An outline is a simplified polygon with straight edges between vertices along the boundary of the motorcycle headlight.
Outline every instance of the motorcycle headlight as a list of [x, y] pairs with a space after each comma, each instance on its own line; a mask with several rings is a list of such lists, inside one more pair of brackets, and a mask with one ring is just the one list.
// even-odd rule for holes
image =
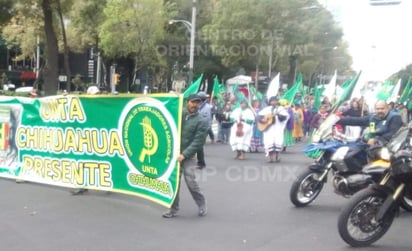
[[383, 160], [390, 161], [390, 153], [388, 148], [386, 147], [382, 147], [379, 153], [380, 158]]
[[343, 160], [345, 156], [349, 150], [349, 147], [347, 146], [342, 147], [338, 148], [336, 152], [332, 155], [331, 159], [332, 161]]

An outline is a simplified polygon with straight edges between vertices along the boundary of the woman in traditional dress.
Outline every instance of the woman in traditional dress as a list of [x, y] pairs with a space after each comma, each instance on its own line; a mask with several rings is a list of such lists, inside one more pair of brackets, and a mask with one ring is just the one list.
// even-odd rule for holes
[[243, 98], [239, 100], [240, 105], [238, 108], [234, 109], [230, 116], [231, 120], [233, 123], [231, 130], [230, 139], [230, 144], [233, 151], [236, 151], [235, 159], [239, 159], [241, 160], [245, 159], [245, 153], [249, 151], [253, 130], [253, 124], [255, 120], [254, 114], [248, 105], [246, 99]]
[[263, 137], [265, 148], [265, 152], [267, 157], [269, 157], [269, 162], [280, 162], [280, 152], [283, 150], [284, 132], [286, 125], [287, 120], [289, 119], [289, 115], [285, 108], [279, 105], [276, 97], [271, 97], [269, 100], [269, 106], [266, 107], [259, 112], [259, 120], [264, 123], [268, 121], [273, 121], [273, 123], [268, 124], [263, 133]]
[[294, 105], [293, 115], [294, 121], [293, 127], [292, 136], [293, 137], [295, 142], [300, 142], [304, 135], [303, 132], [303, 121], [304, 119], [303, 110], [301, 106], [301, 102], [300, 101], [296, 101]]
[[[258, 128], [256, 121], [255, 122], [253, 125], [253, 132], [251, 141], [250, 150], [252, 152], [257, 152], [264, 151], [263, 136], [263, 134]], [[253, 100], [252, 103], [252, 109], [254, 109], [254, 113], [257, 114], [258, 114], [261, 109], [261, 104], [260, 100]]]

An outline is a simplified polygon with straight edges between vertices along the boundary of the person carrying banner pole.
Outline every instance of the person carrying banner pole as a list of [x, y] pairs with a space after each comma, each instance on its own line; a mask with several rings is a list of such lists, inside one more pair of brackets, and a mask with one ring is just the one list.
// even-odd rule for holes
[[[203, 147], [208, 130], [208, 123], [204, 117], [198, 113], [199, 106], [202, 100], [197, 94], [192, 94], [188, 96], [186, 103], [186, 108], [182, 115], [181, 143], [180, 154], [178, 157], [178, 161], [180, 162], [181, 168], [180, 176], [184, 177], [187, 186], [194, 200], [198, 207], [198, 216], [205, 216], [207, 213], [206, 201], [205, 197], [201, 191], [195, 176], [196, 161], [192, 159], [196, 153]], [[171, 218], [176, 217], [179, 209], [179, 202], [180, 184], [179, 189], [170, 209], [162, 215], [165, 218]], [[179, 181], [181, 181], [180, 177]]]

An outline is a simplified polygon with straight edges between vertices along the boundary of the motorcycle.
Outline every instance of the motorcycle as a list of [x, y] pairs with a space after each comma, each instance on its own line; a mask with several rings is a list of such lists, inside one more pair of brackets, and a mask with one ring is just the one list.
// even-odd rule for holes
[[368, 158], [367, 149], [370, 147], [365, 143], [361, 141], [349, 141], [343, 140], [335, 134], [334, 126], [340, 118], [337, 114], [330, 114], [320, 126], [312, 137], [312, 143], [306, 146], [303, 150], [307, 156], [315, 159], [315, 162], [302, 171], [297, 177], [293, 183], [290, 190], [290, 201], [297, 207], [303, 207], [313, 202], [322, 190], [324, 185], [327, 181], [329, 172], [333, 172], [332, 183], [337, 193], [348, 197], [371, 183], [362, 179], [360, 183], [356, 178], [352, 183], [346, 179], [355, 174], [360, 173], [362, 169], [368, 162]]
[[[351, 187], [355, 187], [357, 183], [364, 188], [371, 184], [378, 183], [385, 174], [387, 170], [391, 165], [390, 160], [391, 155], [393, 155], [397, 152], [403, 150], [407, 150], [412, 152], [412, 145], [410, 141], [410, 137], [408, 135], [409, 127], [402, 127], [392, 138], [390, 142], [386, 146], [382, 145], [375, 146], [368, 149], [368, 155], [370, 162], [363, 168], [361, 173], [356, 174], [349, 176], [345, 182], [345, 185], [341, 187], [341, 190], [345, 189], [347, 186]], [[412, 212], [412, 201], [409, 197], [409, 195], [405, 195], [400, 198], [400, 207], [409, 212]]]
[[393, 152], [390, 161], [390, 167], [386, 171], [379, 183], [370, 185], [369, 187], [355, 194], [344, 208], [341, 213], [338, 219], [338, 228], [340, 236], [345, 242], [354, 247], [358, 247], [367, 246], [379, 240], [389, 229], [396, 215], [398, 215], [401, 207], [403, 207], [403, 203], [410, 203], [412, 199], [412, 127], [410, 123], [407, 128], [399, 131], [399, 139], [403, 135], [405, 139], [395, 142], [391, 141], [393, 149], [398, 150]]

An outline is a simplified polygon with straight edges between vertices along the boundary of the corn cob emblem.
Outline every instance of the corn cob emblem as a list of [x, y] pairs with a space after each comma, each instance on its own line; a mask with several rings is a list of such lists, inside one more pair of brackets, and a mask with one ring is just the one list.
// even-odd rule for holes
[[158, 138], [157, 134], [151, 125], [151, 120], [146, 116], [140, 124], [141, 125], [143, 126], [144, 147], [141, 152], [139, 159], [140, 162], [144, 162], [146, 155], [148, 155], [148, 161], [150, 164], [150, 156], [157, 152], [158, 146]]

